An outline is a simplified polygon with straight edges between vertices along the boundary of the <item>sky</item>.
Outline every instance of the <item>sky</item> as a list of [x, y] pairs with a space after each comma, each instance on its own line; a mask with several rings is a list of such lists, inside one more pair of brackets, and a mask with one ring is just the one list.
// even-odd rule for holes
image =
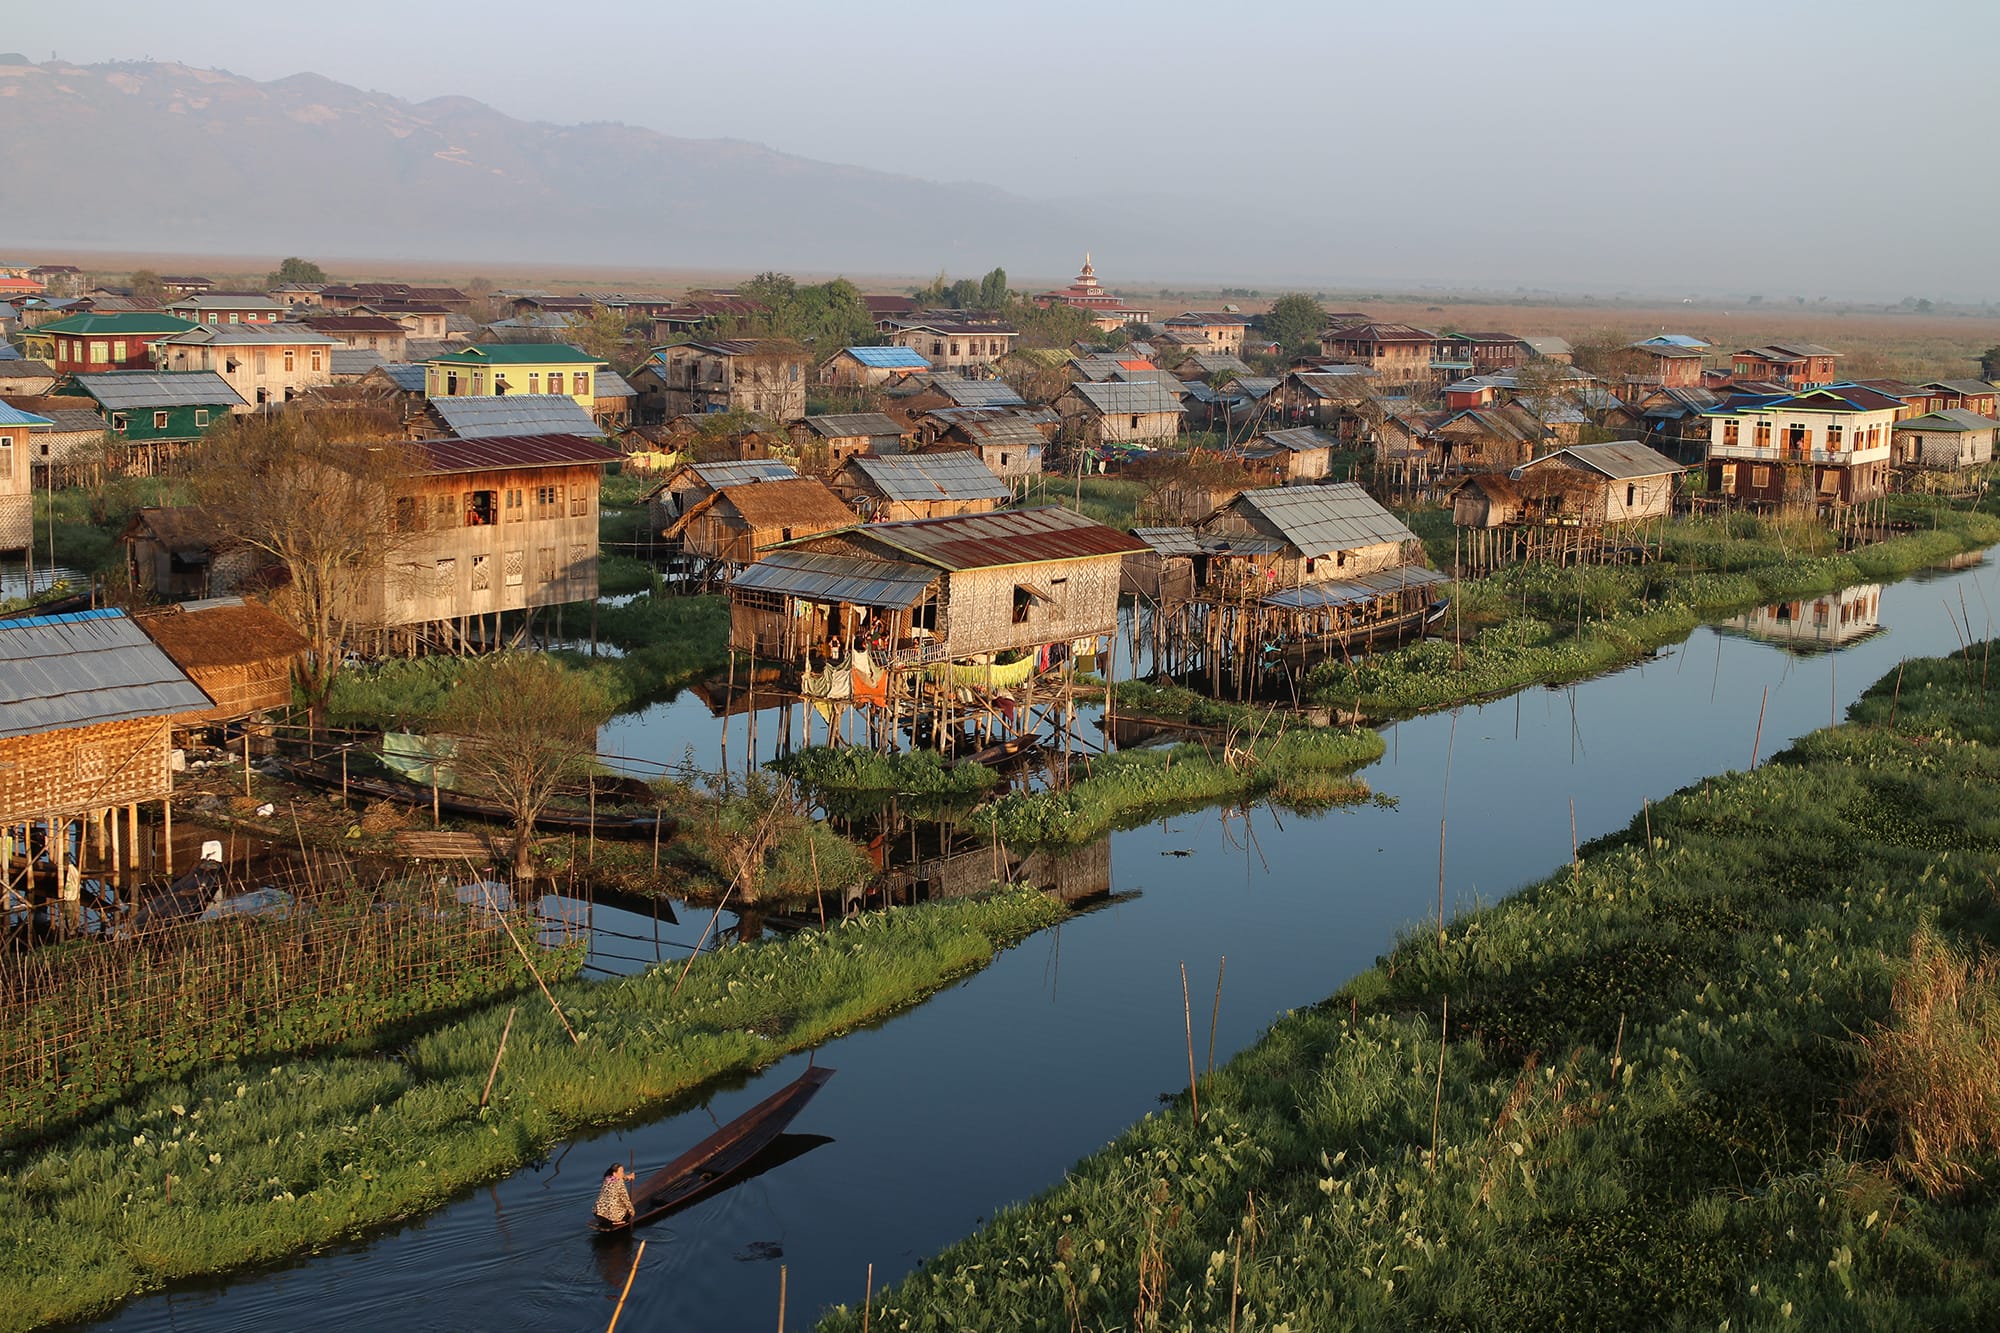
[[162, 7], [104, 0], [0, 0], [0, 46], [39, 60], [169, 59], [268, 80], [304, 70], [408, 99], [468, 95], [515, 116], [566, 123], [612, 119], [692, 138], [743, 138], [803, 156], [945, 181], [977, 181], [1037, 199], [1131, 201], [1134, 226], [1159, 207], [1193, 212], [1211, 243], [1188, 258], [1184, 276], [1371, 280], [1632, 290], [1985, 299], [2000, 295], [1987, 235], [2000, 195], [1990, 144], [1996, 104], [1991, 0], [1617, 3], [1301, 2], [901, 3], [752, 0], [551, 5], [545, 0], [485, 0], [475, 5], [350, 0], [309, 10], [192, 0]]

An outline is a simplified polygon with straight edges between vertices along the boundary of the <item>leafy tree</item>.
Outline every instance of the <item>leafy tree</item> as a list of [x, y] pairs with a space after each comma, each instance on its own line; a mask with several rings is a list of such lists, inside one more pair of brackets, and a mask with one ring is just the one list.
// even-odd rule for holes
[[1318, 301], [1310, 295], [1294, 292], [1280, 296], [1263, 319], [1264, 330], [1290, 355], [1318, 347], [1318, 338], [1325, 321], [1325, 311]]
[[1007, 277], [1005, 269], [997, 266], [981, 279], [976, 305], [982, 309], [1000, 309], [1006, 304], [1008, 296]]
[[267, 277], [267, 286], [274, 287], [284, 283], [324, 283], [328, 280], [325, 272], [317, 263], [293, 256], [285, 258], [277, 269]]
[[623, 373], [644, 360], [648, 352], [645, 340], [645, 325], [635, 325], [625, 312], [606, 307], [597, 307], [588, 315], [576, 314], [568, 319], [563, 339], [593, 356], [601, 358]]
[[842, 277], [822, 284], [801, 286], [787, 274], [763, 273], [744, 286], [744, 294], [768, 307], [765, 312], [749, 321], [751, 333], [794, 340], [824, 355], [840, 347], [878, 341], [874, 321], [857, 287]]
[[135, 297], [161, 301], [166, 295], [164, 284], [159, 274], [151, 269], [141, 269], [133, 272], [128, 276], [127, 283]]
[[348, 643], [374, 614], [386, 561], [400, 540], [389, 524], [389, 500], [398, 479], [414, 470], [393, 413], [285, 413], [235, 417], [209, 434], [189, 480], [201, 510], [221, 531], [270, 556], [289, 573], [290, 586], [276, 605], [309, 644], [294, 674], [314, 721], [322, 719]]
[[508, 808], [514, 827], [513, 873], [517, 881], [533, 875], [532, 836], [535, 820], [564, 783], [587, 776], [599, 729], [613, 713], [611, 703], [596, 681], [540, 653], [510, 652], [477, 661], [460, 676], [439, 718], [441, 728], [455, 739], [454, 766]]
[[2000, 380], [2000, 344], [1986, 350], [1980, 357], [1980, 378], [1989, 381]]

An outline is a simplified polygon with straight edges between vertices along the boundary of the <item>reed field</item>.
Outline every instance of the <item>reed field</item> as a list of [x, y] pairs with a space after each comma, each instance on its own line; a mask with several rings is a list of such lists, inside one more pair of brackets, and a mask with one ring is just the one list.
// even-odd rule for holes
[[[721, 1076], [745, 1073], [912, 1004], [1062, 915], [1060, 903], [1033, 891], [1008, 891], [984, 898], [866, 915], [818, 931], [701, 954], [678, 986], [675, 965], [605, 983], [556, 982], [560, 1019], [536, 990], [430, 1028], [395, 1048], [277, 1059], [231, 1060], [158, 1082], [76, 1128], [0, 1153], [0, 1329], [24, 1329], [101, 1314], [123, 1299], [179, 1278], [212, 1274], [308, 1252], [423, 1214], [478, 1184], [519, 1168], [577, 1130], [645, 1115]], [[515, 1013], [489, 1105], [480, 1102], [511, 1007]]]
[[[0, 956], [0, 1145], [17, 1146], [62, 1128], [146, 1084], [223, 1059], [250, 1059], [370, 1040], [406, 1021], [431, 1019], [533, 984], [528, 969], [494, 913], [466, 909], [451, 892], [419, 883], [348, 880], [315, 891], [297, 883], [293, 905], [280, 916], [172, 923], [128, 938], [54, 946]], [[580, 942], [545, 952], [540, 966], [545, 976], [569, 977], [584, 957]], [[541, 927], [531, 912], [517, 914], [511, 928], [534, 939]]]
[[1871, 688], [1843, 726], [1814, 733], [1754, 771], [1725, 773], [1652, 806], [1539, 883], [1485, 911], [1413, 927], [1377, 965], [1312, 1008], [1284, 1014], [1258, 1043], [1073, 1169], [1061, 1185], [995, 1219], [871, 1302], [826, 1313], [821, 1330], [1201, 1329], [1976, 1328], [2000, 1323], [1993, 1237], [2000, 1234], [2000, 984], [1992, 946], [2000, 926], [1999, 693], [1989, 694], [1989, 644], [1950, 658], [1912, 661]]
[[1515, 566], [1456, 585], [1454, 619], [1479, 632], [1462, 645], [1442, 636], [1351, 662], [1323, 661], [1309, 672], [1303, 686], [1314, 702], [1375, 716], [1404, 716], [1489, 697], [1532, 684], [1563, 683], [1613, 668], [1684, 637], [1705, 621], [1785, 600], [1826, 593], [1855, 583], [1895, 579], [1960, 553], [2000, 541], [2000, 519], [1982, 512], [1912, 505], [1903, 513], [1918, 516], [1915, 531], [1841, 553], [1824, 526], [1739, 515], [1676, 519], [1666, 530], [1664, 559], [1646, 565], [1563, 567], [1542, 563]]

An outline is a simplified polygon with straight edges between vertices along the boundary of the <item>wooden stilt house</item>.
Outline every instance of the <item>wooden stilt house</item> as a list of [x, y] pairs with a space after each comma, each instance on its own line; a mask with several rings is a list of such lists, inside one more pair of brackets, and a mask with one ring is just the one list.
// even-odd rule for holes
[[695, 502], [663, 532], [667, 542], [709, 570], [734, 570], [753, 563], [763, 548], [853, 524], [857, 515], [818, 479], [795, 477], [728, 485]]
[[174, 719], [177, 728], [243, 720], [290, 706], [293, 667], [308, 647], [307, 641], [281, 617], [264, 605], [234, 596], [181, 603], [141, 616], [137, 622], [146, 635], [215, 702], [212, 707]]
[[82, 874], [131, 876], [137, 869], [139, 807], [165, 804], [171, 796], [171, 729], [174, 718], [215, 707], [214, 701], [121, 611], [111, 609], [0, 622], [0, 845], [0, 870], [5, 873], [4, 898], [25, 902], [38, 894], [30, 851], [51, 851], [43, 889], [53, 890], [72, 923], [80, 910]]
[[854, 457], [836, 472], [832, 485], [836, 493], [872, 522], [892, 522], [983, 513], [993, 510], [1012, 498], [1012, 491], [970, 453], [955, 452], [939, 454], [905, 455], [884, 458]]

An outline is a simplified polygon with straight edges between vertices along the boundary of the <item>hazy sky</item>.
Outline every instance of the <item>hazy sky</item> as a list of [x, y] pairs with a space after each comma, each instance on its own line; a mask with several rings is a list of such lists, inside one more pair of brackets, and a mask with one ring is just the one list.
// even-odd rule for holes
[[1989, 237], [2000, 194], [1992, 137], [1999, 102], [1992, 0], [1511, 3], [1053, 3], [1043, 0], [918, 5], [806, 0], [565, 4], [503, 0], [461, 5], [351, 0], [306, 11], [198, 0], [167, 4], [0, 0], [0, 46], [39, 60], [171, 59], [265, 79], [305, 70], [410, 99], [463, 93], [521, 117], [559, 121], [620, 120], [683, 136], [744, 138], [801, 155], [943, 180], [976, 180], [1040, 198], [1141, 196], [1131, 226], [1157, 207], [1185, 207], [1206, 220], [1213, 250], [1188, 260], [1190, 277], [1472, 281], [1639, 289], [1980, 297], [2000, 295]]

